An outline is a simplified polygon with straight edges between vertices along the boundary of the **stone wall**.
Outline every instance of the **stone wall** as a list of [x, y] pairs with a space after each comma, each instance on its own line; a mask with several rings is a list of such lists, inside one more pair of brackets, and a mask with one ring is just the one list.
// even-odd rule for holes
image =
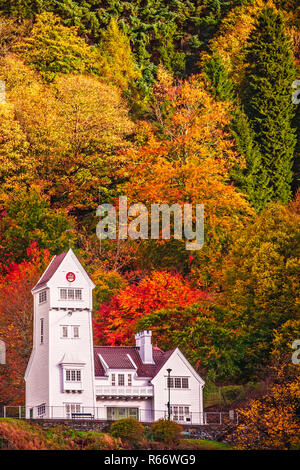
[[[108, 432], [111, 425], [112, 421], [70, 419], [35, 419], [33, 420], [27, 420], [33, 423], [39, 425], [44, 429], [48, 429], [60, 425], [66, 426], [78, 431]], [[186, 436], [193, 437], [200, 439], [222, 441], [226, 438], [228, 431], [232, 431], [234, 425], [223, 424], [225, 425], [182, 425], [183, 429]], [[151, 424], [147, 423], [143, 423], [145, 427], [149, 428]]]

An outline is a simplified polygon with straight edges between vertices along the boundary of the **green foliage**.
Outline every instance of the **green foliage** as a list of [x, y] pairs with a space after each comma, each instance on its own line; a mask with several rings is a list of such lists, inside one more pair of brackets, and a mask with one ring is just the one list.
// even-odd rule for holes
[[238, 188], [247, 195], [249, 201], [252, 207], [258, 211], [262, 210], [270, 200], [272, 192], [269, 183], [270, 178], [268, 172], [263, 163], [263, 158], [255, 139], [255, 135], [250, 126], [249, 120], [241, 108], [237, 107], [234, 113], [232, 121], [230, 125], [231, 131], [235, 139], [237, 150], [245, 159], [245, 166], [237, 165], [231, 170], [231, 174]]
[[295, 112], [295, 107], [292, 102], [291, 95], [291, 85], [296, 77], [296, 72], [291, 41], [285, 31], [285, 26], [281, 14], [276, 12], [273, 8], [267, 7], [262, 12], [257, 19], [257, 23], [248, 40], [246, 55], [247, 66], [245, 80], [247, 87], [243, 97], [245, 109], [254, 133], [254, 137], [262, 157], [261, 165], [266, 170], [271, 190], [271, 200], [287, 203], [291, 195], [293, 156], [296, 143], [295, 129], [292, 128], [292, 122]]
[[[259, 370], [270, 358], [270, 354], [273, 348], [272, 344], [274, 337], [288, 320], [299, 318], [299, 299], [298, 294], [300, 287], [299, 283], [300, 275], [299, 269], [300, 245], [299, 229], [300, 225], [300, 218], [296, 203], [286, 207], [273, 203], [269, 208], [261, 212], [253, 223], [249, 224], [243, 232], [236, 236], [228, 257], [227, 270], [225, 265], [224, 300], [228, 309], [232, 312], [232, 320], [242, 331], [243, 357], [239, 363], [244, 376], [250, 375]], [[291, 353], [290, 347], [286, 352]]]
[[208, 79], [211, 84], [211, 92], [214, 97], [218, 100], [234, 100], [233, 83], [229, 78], [228, 73], [224, 65], [220, 56], [215, 52], [210, 59], [205, 62], [204, 67], [204, 71]]
[[68, 246], [68, 241], [73, 238], [72, 232], [66, 231], [72, 228], [74, 222], [71, 218], [67, 216], [65, 211], [61, 209], [57, 210], [51, 208], [49, 198], [42, 193], [38, 187], [33, 186], [30, 190], [20, 190], [17, 198], [8, 198], [4, 206], [0, 221], [0, 252], [2, 256], [11, 254], [14, 261], [20, 260], [26, 257], [26, 250], [32, 242], [36, 242], [41, 249], [46, 248], [52, 253], [58, 253], [65, 250]]
[[110, 434], [115, 438], [120, 438], [124, 442], [131, 445], [136, 445], [143, 439], [145, 432], [145, 428], [140, 422], [133, 418], [125, 418], [114, 422], [110, 428]]
[[180, 433], [182, 432], [182, 427], [177, 423], [173, 421], [165, 420], [161, 419], [151, 424], [150, 430], [154, 440], [162, 442], [167, 445], [173, 444], [178, 442], [180, 437]]

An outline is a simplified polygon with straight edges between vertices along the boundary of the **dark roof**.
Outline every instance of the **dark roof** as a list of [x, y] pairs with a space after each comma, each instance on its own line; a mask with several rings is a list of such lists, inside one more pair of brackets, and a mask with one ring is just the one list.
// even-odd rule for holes
[[110, 369], [129, 369], [136, 370], [128, 357], [128, 354], [137, 367], [137, 375], [140, 377], [148, 377], [153, 378], [163, 366], [174, 351], [174, 349], [165, 353], [160, 349], [156, 347], [153, 347], [153, 359], [155, 364], [144, 364], [141, 359], [138, 351], [138, 347], [108, 346], [94, 346], [94, 353], [95, 375], [97, 377], [105, 376], [105, 372], [98, 354], [100, 354]]
[[60, 254], [55, 256], [44, 273], [41, 278], [35, 286], [34, 289], [44, 286], [52, 277], [60, 265], [67, 254], [67, 252], [64, 252]]

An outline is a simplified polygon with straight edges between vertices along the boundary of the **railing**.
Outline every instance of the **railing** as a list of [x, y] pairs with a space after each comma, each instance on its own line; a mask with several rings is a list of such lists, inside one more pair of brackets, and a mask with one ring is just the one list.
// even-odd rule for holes
[[[99, 421], [108, 421], [121, 418], [120, 413], [118, 418], [113, 418], [112, 415], [108, 415], [108, 407], [103, 406], [91, 407], [81, 406], [80, 410], [72, 409], [66, 410], [66, 407], [60, 406], [45, 406], [43, 414], [38, 415], [38, 407], [28, 408], [27, 409], [23, 406], [4, 406], [0, 415], [6, 418], [25, 419], [52, 419], [61, 420], [72, 419], [72, 414], [87, 414], [93, 416], [93, 419]], [[233, 409], [228, 412], [205, 412], [201, 413], [195, 412], [190, 412], [182, 416], [178, 415], [172, 415], [170, 419], [185, 425], [223, 425], [227, 423], [238, 424], [238, 413]], [[168, 414], [167, 410], [155, 410], [151, 409], [135, 408], [137, 411], [137, 417], [139, 421], [146, 423], [168, 418]], [[124, 410], [131, 409], [129, 405], [122, 407], [115, 407], [119, 410]], [[91, 421], [90, 416], [88, 421]]]
[[133, 397], [153, 397], [153, 387], [140, 387], [134, 386], [130, 387], [128, 386], [124, 387], [120, 386], [96, 386], [95, 388], [96, 396], [103, 397], [111, 396], [118, 397], [116, 396], [122, 397], [120, 396]]

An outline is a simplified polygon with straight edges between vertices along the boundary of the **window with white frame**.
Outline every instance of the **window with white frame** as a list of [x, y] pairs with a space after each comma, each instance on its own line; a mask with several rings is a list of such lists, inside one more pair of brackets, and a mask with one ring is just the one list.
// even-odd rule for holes
[[65, 371], [66, 381], [69, 382], [81, 382], [81, 370], [79, 369], [68, 369], [66, 370]]
[[62, 325], [61, 328], [61, 337], [64, 338], [68, 338], [68, 326], [66, 325]]
[[46, 411], [46, 406], [44, 402], [43, 404], [39, 405], [38, 408], [38, 416], [42, 416], [45, 415]]
[[77, 403], [65, 403], [65, 410], [66, 418], [72, 418], [72, 414], [75, 413], [80, 413], [81, 411], [81, 404]]
[[80, 327], [77, 325], [61, 325], [61, 337], [65, 339], [65, 338], [69, 338], [78, 339], [80, 336]]
[[39, 293], [39, 304], [43, 303], [47, 301], [47, 292], [48, 291], [44, 290], [40, 292]]
[[111, 377], [111, 385], [114, 386], [116, 385], [116, 378], [115, 374], [112, 374]]
[[43, 344], [44, 342], [44, 318], [41, 318], [40, 321], [40, 343]]
[[170, 408], [170, 410], [171, 416], [174, 421], [189, 421], [190, 419], [190, 406], [188, 405], [172, 405]]
[[132, 386], [132, 374], [128, 374], [128, 386]]
[[[166, 381], [166, 387], [169, 388], [167, 387], [178, 389], [188, 389], [189, 387], [189, 378], [185, 377], [170, 377], [170, 379], [167, 376]], [[169, 379], [170, 380], [170, 384], [169, 381]]]
[[79, 338], [79, 327], [80, 326], [74, 325], [72, 327], [73, 334], [73, 338]]
[[123, 374], [118, 374], [118, 386], [124, 386], [125, 384], [125, 375]]
[[61, 288], [60, 291], [60, 300], [82, 300], [82, 289], [68, 288]]

